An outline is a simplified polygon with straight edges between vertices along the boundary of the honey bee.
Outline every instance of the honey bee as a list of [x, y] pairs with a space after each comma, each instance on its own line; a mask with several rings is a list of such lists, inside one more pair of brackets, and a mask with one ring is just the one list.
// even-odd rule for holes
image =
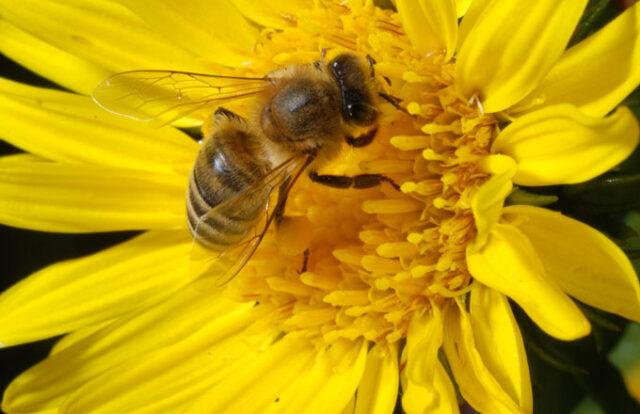
[[[217, 284], [224, 284], [236, 275], [251, 257], [272, 222], [282, 219], [287, 195], [299, 176], [308, 171], [309, 178], [318, 183], [339, 188], [367, 188], [386, 182], [396, 186], [389, 178], [376, 174], [364, 174], [353, 176], [319, 175], [316, 167], [336, 155], [343, 141], [354, 147], [362, 147], [372, 142], [377, 129], [378, 110], [376, 105], [375, 78], [372, 59], [367, 62], [353, 54], [343, 52], [327, 62], [322, 59], [313, 63], [287, 66], [258, 78], [210, 75], [170, 71], [134, 71], [117, 74], [103, 81], [94, 91], [93, 98], [99, 105], [113, 113], [161, 125], [186, 116], [213, 115], [213, 131], [204, 137], [189, 179], [187, 201], [188, 223], [195, 241], [209, 250], [217, 253], [217, 258], [226, 264]], [[255, 110], [246, 119], [219, 105], [224, 103], [253, 96]], [[366, 131], [358, 136], [353, 136], [353, 131]]]

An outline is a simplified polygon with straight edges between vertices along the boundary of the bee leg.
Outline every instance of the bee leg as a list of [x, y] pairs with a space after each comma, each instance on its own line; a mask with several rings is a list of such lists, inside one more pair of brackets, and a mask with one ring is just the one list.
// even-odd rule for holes
[[399, 105], [401, 101], [401, 99], [383, 92], [379, 92], [378, 95], [385, 100], [391, 104], [395, 108], [403, 111], [408, 113], [405, 108], [403, 108]]
[[377, 63], [375, 59], [372, 56], [368, 55], [366, 57], [368, 65], [369, 65], [370, 73], [371, 78], [375, 78], [375, 64]]
[[276, 206], [275, 207], [273, 213], [275, 219], [276, 225], [281, 222], [284, 214], [286, 202], [286, 195], [288, 188], [289, 182], [289, 178], [281, 184], [279, 188], [279, 192]]
[[388, 183], [395, 189], [399, 191], [401, 187], [391, 179], [381, 174], [361, 174], [352, 177], [354, 181], [353, 188], [362, 189], [374, 187], [379, 185], [384, 182]]
[[310, 179], [314, 182], [327, 186], [335, 188], [340, 188], [344, 189], [349, 188], [353, 186], [353, 177], [346, 176], [332, 175], [319, 175], [317, 172], [313, 171], [309, 173]]
[[377, 186], [384, 182], [388, 183], [397, 190], [401, 189], [392, 179], [380, 174], [362, 174], [353, 176], [331, 175], [320, 175], [313, 171], [309, 173], [310, 179], [315, 182], [329, 187], [345, 189], [349, 188], [364, 189]]
[[218, 107], [214, 113], [214, 118], [221, 117], [225, 117], [231, 120], [235, 120], [244, 122], [244, 119], [240, 116], [233, 112], [223, 107]]
[[310, 252], [308, 248], [304, 250], [303, 255], [303, 261], [302, 266], [298, 273], [299, 274], [305, 273], [307, 271], [308, 265], [309, 256]]
[[[369, 55], [365, 56], [370, 69], [370, 74], [371, 78], [375, 78], [375, 64], [377, 63], [375, 59]], [[382, 77], [389, 86], [391, 85], [391, 81], [388, 77], [384, 76]]]
[[374, 139], [378, 129], [376, 127], [369, 131], [368, 131], [362, 135], [356, 137], [350, 136], [345, 136], [345, 140], [348, 145], [358, 148], [366, 146], [370, 144]]

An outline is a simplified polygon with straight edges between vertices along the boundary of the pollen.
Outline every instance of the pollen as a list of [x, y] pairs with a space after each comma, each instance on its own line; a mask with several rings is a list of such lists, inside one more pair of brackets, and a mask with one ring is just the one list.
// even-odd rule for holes
[[[405, 338], [412, 315], [468, 292], [472, 279], [465, 263], [465, 248], [477, 234], [469, 200], [488, 176], [481, 165], [497, 132], [497, 119], [485, 113], [477, 98], [467, 99], [456, 92], [454, 75], [455, 62], [444, 62], [444, 55], [423, 56], [411, 47], [395, 13], [374, 7], [370, 2], [355, 4], [347, 8], [336, 4], [301, 12], [289, 19], [290, 25], [281, 30], [265, 30], [256, 49], [257, 60], [247, 69], [251, 74], [264, 73], [282, 65], [306, 63], [344, 52], [373, 57], [377, 90], [398, 100], [398, 105], [379, 98], [379, 127], [374, 142], [363, 148], [344, 147], [338, 158], [323, 166], [320, 174], [383, 174], [399, 185], [399, 190], [385, 183], [373, 189], [347, 190], [328, 188], [301, 177], [289, 196], [285, 215], [286, 231], [272, 229], [253, 258], [226, 290], [243, 300], [255, 300], [267, 319], [284, 332], [297, 332], [321, 344], [329, 344], [342, 338], [352, 339], [363, 338], [378, 343], [391, 343]], [[309, 237], [289, 236], [302, 231]], [[282, 239], [294, 237], [293, 243]]]

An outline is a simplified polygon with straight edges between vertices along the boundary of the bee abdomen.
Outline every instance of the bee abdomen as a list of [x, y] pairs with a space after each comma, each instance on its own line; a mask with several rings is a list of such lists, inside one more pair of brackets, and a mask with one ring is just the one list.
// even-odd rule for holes
[[257, 155], [251, 141], [254, 138], [243, 130], [233, 130], [223, 134], [218, 134], [204, 143], [198, 156], [190, 177], [187, 203], [188, 221], [191, 232], [199, 242], [212, 249], [222, 249], [242, 241], [253, 228], [267, 201], [268, 193], [256, 187], [268, 170], [267, 165]]

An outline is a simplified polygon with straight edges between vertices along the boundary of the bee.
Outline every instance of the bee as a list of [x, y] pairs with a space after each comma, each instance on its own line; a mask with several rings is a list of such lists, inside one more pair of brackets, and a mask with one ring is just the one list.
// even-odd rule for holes
[[[282, 219], [287, 196], [297, 179], [306, 171], [313, 182], [337, 188], [367, 188], [386, 182], [398, 188], [388, 177], [376, 174], [362, 174], [354, 176], [322, 175], [317, 173], [317, 167], [337, 154], [343, 142], [354, 147], [361, 147], [371, 143], [377, 130], [378, 110], [376, 104], [374, 61], [368, 57], [368, 63], [354, 54], [342, 53], [327, 62], [322, 59], [313, 63], [286, 66], [261, 77], [254, 78], [153, 70], [124, 72], [106, 79], [94, 91], [93, 98], [102, 107], [113, 113], [162, 125], [186, 116], [213, 115], [213, 129], [203, 140], [189, 179], [187, 199], [188, 224], [195, 241], [210, 251], [216, 252], [219, 262], [226, 263], [217, 284], [224, 284], [239, 272], [254, 252], [271, 224]], [[225, 108], [222, 103], [253, 97], [255, 109], [246, 119]], [[353, 135], [354, 131], [365, 131], [358, 136]]]

